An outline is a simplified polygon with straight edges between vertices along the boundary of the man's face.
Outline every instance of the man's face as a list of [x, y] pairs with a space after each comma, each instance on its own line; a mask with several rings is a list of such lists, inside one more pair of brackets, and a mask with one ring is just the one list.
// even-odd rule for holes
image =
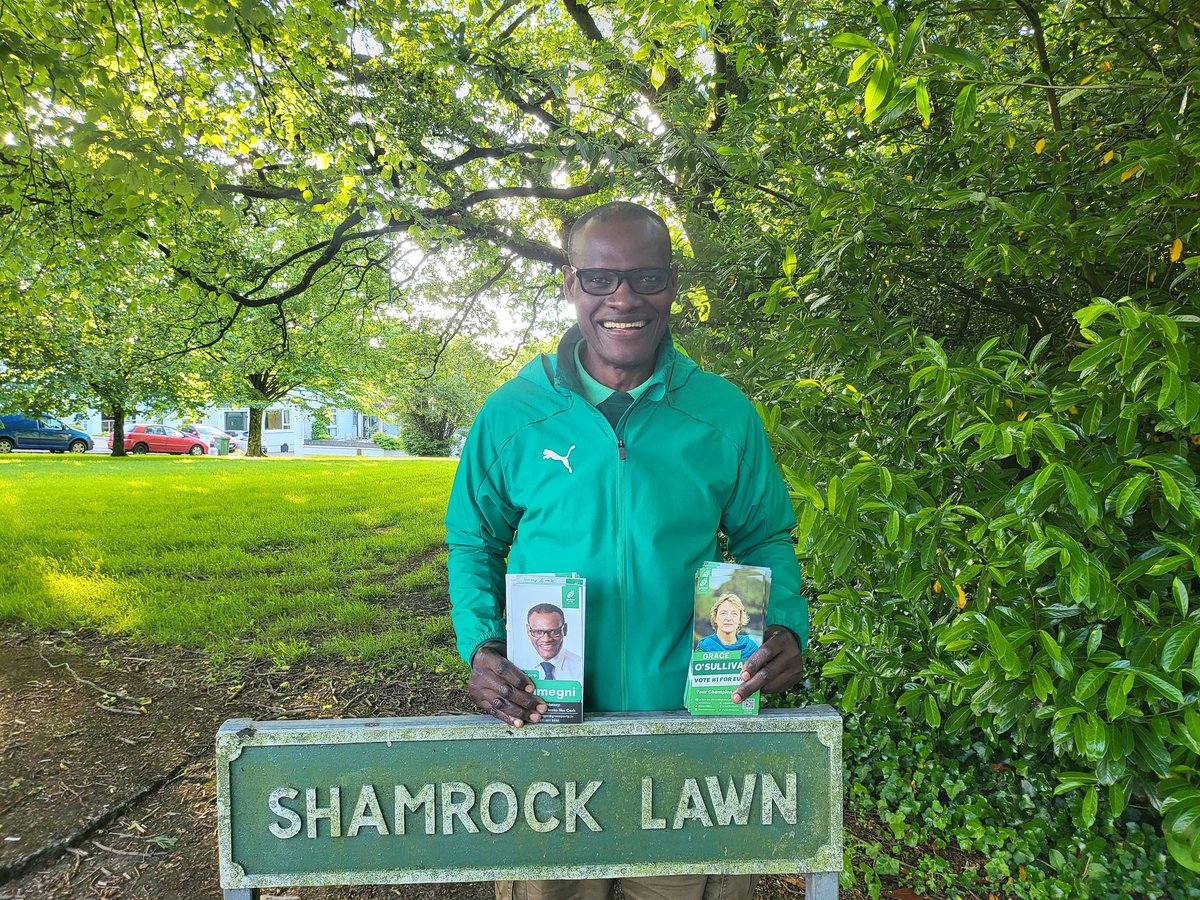
[[721, 604], [717, 609], [715, 616], [718, 631], [728, 634], [735, 633], [740, 625], [741, 619], [741, 612], [733, 603], [726, 601]]
[[557, 656], [562, 646], [567, 631], [567, 627], [562, 617], [555, 613], [534, 613], [528, 617], [527, 630], [532, 643], [541, 658], [545, 660], [549, 660]]
[[671, 306], [677, 292], [677, 273], [673, 266], [665, 289], [653, 294], [637, 294], [624, 279], [612, 295], [600, 296], [586, 293], [576, 275], [575, 269], [600, 268], [620, 271], [653, 267], [670, 267], [669, 250], [660, 232], [644, 219], [593, 221], [586, 226], [573, 251], [572, 266], [564, 267], [564, 294], [575, 305], [578, 323], [587, 347], [584, 360], [588, 372], [601, 383], [617, 389], [626, 389], [640, 383], [654, 370], [659, 342], [668, 328]]

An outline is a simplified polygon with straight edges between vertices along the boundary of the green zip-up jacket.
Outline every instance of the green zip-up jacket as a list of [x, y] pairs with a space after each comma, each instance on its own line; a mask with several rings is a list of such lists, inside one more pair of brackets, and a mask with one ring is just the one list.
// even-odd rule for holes
[[665, 337], [648, 387], [614, 426], [582, 396], [573, 351], [581, 336], [575, 326], [564, 336], [556, 357], [541, 355], [488, 398], [470, 430], [457, 471], [446, 516], [452, 618], [460, 655], [469, 663], [484, 642], [505, 639], [505, 573], [578, 572], [587, 579], [584, 700], [587, 710], [624, 711], [681, 708], [693, 638], [694, 577], [702, 562], [721, 559], [717, 531], [727, 534], [729, 554], [738, 562], [772, 568], [767, 624], [785, 625], [805, 645], [809, 629], [807, 604], [800, 592], [800, 571], [790, 533], [796, 524], [793, 509], [759, 417], [745, 396], [724, 378], [703, 371]]

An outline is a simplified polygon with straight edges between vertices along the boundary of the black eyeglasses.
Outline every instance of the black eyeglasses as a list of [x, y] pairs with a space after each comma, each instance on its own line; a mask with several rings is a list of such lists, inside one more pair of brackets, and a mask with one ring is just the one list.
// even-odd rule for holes
[[564, 633], [564, 627], [550, 629], [540, 629], [528, 628], [530, 635], [535, 638], [542, 638], [546, 637], [557, 638], [562, 637]]
[[657, 294], [665, 290], [669, 284], [672, 270], [668, 267], [648, 267], [625, 270], [615, 270], [603, 268], [573, 268], [577, 282], [585, 293], [598, 296], [607, 296], [616, 292], [622, 282], [626, 282], [634, 293], [645, 295]]

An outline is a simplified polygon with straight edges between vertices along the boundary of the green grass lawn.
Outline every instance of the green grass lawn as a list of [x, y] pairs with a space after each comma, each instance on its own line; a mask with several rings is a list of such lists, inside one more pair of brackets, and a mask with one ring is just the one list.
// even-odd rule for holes
[[155, 644], [204, 650], [218, 657], [268, 658], [283, 666], [312, 653], [335, 654], [351, 660], [408, 661], [439, 668], [454, 664], [450, 623], [445, 611], [444, 509], [454, 469], [453, 461], [386, 459], [243, 459], [14, 455], [0, 458], [0, 621], [46, 630], [90, 628]]

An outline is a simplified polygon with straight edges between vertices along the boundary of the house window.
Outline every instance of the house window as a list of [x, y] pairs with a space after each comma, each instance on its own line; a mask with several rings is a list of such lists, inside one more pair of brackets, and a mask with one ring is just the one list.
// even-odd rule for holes
[[268, 430], [286, 430], [290, 429], [290, 410], [284, 409], [268, 409], [265, 414], [265, 428]]
[[249, 415], [247, 411], [242, 410], [240, 411], [224, 411], [224, 431], [232, 433], [248, 431], [249, 425]]

